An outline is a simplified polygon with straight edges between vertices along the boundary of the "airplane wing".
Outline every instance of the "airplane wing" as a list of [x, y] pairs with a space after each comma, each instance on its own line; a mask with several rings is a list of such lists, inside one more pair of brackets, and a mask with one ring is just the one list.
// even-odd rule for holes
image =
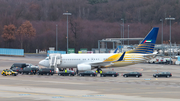
[[118, 60], [114, 61], [102, 62], [100, 62], [88, 63], [92, 66], [105, 66], [113, 64], [114, 62], [118, 62], [123, 60], [124, 57], [126, 52], [124, 52]]

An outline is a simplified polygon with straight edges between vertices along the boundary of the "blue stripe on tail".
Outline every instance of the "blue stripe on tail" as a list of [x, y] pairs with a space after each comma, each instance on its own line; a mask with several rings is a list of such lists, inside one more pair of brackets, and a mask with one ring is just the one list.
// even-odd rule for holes
[[117, 61], [122, 61], [124, 58], [126, 52], [125, 51]]

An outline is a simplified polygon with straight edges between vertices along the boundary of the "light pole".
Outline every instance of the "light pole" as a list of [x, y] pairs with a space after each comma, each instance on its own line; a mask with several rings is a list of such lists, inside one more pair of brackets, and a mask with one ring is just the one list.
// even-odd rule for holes
[[121, 19], [123, 22], [123, 47], [124, 45], [124, 19], [123, 18]]
[[160, 20], [162, 23], [162, 31], [161, 40], [161, 44], [163, 44], [163, 19], [160, 19]]
[[160, 19], [160, 20], [162, 23], [162, 32], [161, 39], [161, 43], [163, 54], [164, 57], [164, 52], [163, 39], [163, 19]]
[[67, 16], [67, 55], [68, 53], [68, 16], [73, 15], [70, 13], [68, 13], [68, 11], [65, 13], [62, 14]]
[[128, 26], [128, 46], [129, 44], [129, 24]]
[[121, 23], [121, 38], [124, 36], [122, 35], [123, 33], [123, 25]]
[[170, 65], [171, 63], [171, 20], [175, 20], [175, 18], [174, 18], [168, 17], [170, 18], [165, 18], [165, 20], [169, 20], [170, 22], [170, 41], [169, 39], [170, 43]]
[[123, 32], [123, 25], [121, 23], [121, 53], [122, 51], [122, 44], [123, 40], [122, 42]]
[[56, 51], [58, 51], [58, 25], [56, 23]]
[[120, 29], [121, 33], [120, 38], [122, 38], [122, 25], [120, 23], [121, 31]]

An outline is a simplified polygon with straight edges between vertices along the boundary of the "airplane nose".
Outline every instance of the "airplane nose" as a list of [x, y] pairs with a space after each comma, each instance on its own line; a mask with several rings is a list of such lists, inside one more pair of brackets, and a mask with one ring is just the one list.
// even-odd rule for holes
[[44, 65], [44, 61], [42, 59], [39, 63], [39, 65], [43, 66]]

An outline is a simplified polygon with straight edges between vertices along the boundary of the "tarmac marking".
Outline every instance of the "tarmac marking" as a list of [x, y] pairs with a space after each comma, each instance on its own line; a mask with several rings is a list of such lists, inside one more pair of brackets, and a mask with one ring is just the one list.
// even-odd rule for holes
[[[19, 81], [25, 81], [38, 82], [50, 83], [54, 83], [65, 84], [73, 84], [84, 85], [84, 83], [76, 83], [68, 82], [64, 82], [52, 81], [40, 81], [28, 80], [22, 80], [22, 79]], [[7, 79], [15, 80], [14, 78], [9, 78]], [[1, 79], [5, 79], [7, 78], [0, 78]], [[18, 78], [18, 80], [19, 80], [19, 79]]]
[[32, 94], [27, 94], [29, 93], [25, 94], [18, 94], [21, 96], [25, 96], [30, 95]]
[[[0, 90], [0, 92], [6, 92], [20, 94], [18, 93], [23, 94], [21, 93], [26, 94], [30, 94], [30, 96], [33, 95], [40, 95], [51, 96], [53, 99], [53, 97], [56, 98], [61, 98], [59, 97], [64, 98], [68, 97], [71, 98], [86, 98], [84, 95], [75, 96], [71, 96], [61, 95], [51, 94], [37, 93], [28, 93], [20, 91], [8, 91]], [[114, 99], [104, 98], [100, 98], [98, 97], [102, 97], [104, 96], [92, 95], [90, 96], [92, 97], [88, 97], [88, 99], [92, 99], [96, 100], [94, 99], [98, 100], [96, 99], [101, 100], [114, 101], [127, 101], [125, 100], [120, 100]], [[6, 97], [3, 98], [5, 98], [12, 97], [10, 96]]]

